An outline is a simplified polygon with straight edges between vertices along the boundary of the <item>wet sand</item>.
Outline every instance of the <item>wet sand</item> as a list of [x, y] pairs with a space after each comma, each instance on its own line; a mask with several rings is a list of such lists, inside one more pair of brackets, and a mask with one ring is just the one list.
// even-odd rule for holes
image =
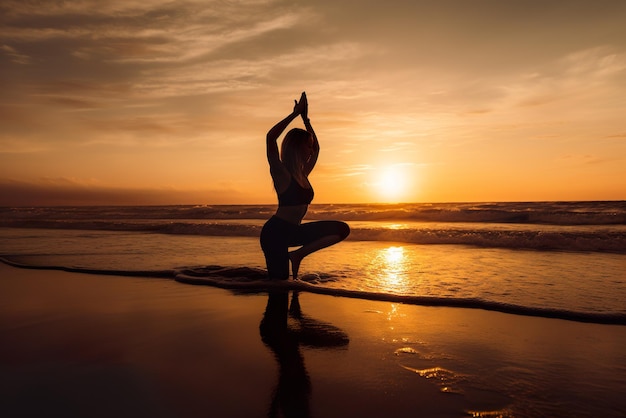
[[18, 269], [0, 264], [0, 406], [1, 416], [128, 417], [263, 417], [267, 416], [366, 417], [551, 416], [624, 416], [626, 404], [620, 397], [626, 390], [626, 327], [580, 323], [465, 309], [414, 306], [301, 293], [295, 301], [292, 294], [234, 294], [227, 290], [182, 284], [166, 279], [87, 275], [67, 272]]

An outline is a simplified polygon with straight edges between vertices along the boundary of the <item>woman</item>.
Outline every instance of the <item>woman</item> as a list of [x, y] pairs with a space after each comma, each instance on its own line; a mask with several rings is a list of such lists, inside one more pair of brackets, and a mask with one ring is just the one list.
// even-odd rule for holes
[[[343, 240], [349, 235], [350, 230], [346, 223], [337, 221], [322, 221], [301, 223], [313, 198], [314, 193], [308, 178], [316, 163], [319, 153], [319, 144], [308, 117], [308, 105], [306, 95], [303, 91], [300, 101], [296, 101], [293, 112], [274, 126], [267, 134], [267, 156], [270, 168], [270, 172], [278, 198], [279, 205], [277, 211], [265, 224], [261, 232], [260, 241], [265, 257], [270, 279], [286, 280], [289, 276], [289, 263], [291, 262], [293, 279], [297, 279], [300, 264], [304, 257], [314, 252]], [[282, 142], [280, 156], [278, 148], [277, 140], [291, 122], [299, 115], [302, 117], [306, 130], [295, 128], [289, 131]], [[289, 252], [288, 247], [300, 246], [299, 249]]]

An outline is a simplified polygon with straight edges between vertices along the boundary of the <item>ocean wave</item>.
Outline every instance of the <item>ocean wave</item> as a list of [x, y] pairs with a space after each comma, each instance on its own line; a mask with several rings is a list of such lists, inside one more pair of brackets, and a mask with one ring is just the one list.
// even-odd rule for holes
[[[587, 226], [581, 227], [573, 227], [509, 225], [505, 228], [496, 224], [490, 224], [428, 223], [412, 223], [402, 224], [375, 222], [348, 222], [351, 227], [351, 233], [348, 239], [354, 241], [379, 241], [426, 245], [464, 245], [488, 248], [525, 249], [547, 251], [604, 252], [626, 254], [626, 228], [620, 226], [591, 228]], [[186, 221], [152, 220], [40, 220], [20, 221], [19, 227], [26, 228], [123, 231], [180, 235], [220, 236], [231, 237], [259, 237], [264, 220]], [[0, 221], [0, 226], [15, 226], [5, 221]]]
[[512, 229], [504, 230], [443, 228], [437, 229], [430, 228], [416, 229], [388, 229], [384, 228], [368, 229], [352, 228], [351, 239], [367, 241], [386, 241], [428, 245], [465, 245], [481, 247], [516, 249], [599, 252], [626, 253], [626, 231], [616, 231], [606, 230], [602, 231], [562, 230], [520, 230]]
[[318, 219], [335, 218], [350, 221], [388, 221], [401, 220], [421, 222], [506, 223], [552, 225], [626, 225], [626, 202], [526, 202], [516, 203], [465, 203], [443, 204], [409, 204], [387, 205], [312, 205], [309, 213]]
[[462, 298], [404, 295], [330, 287], [323, 283], [333, 279], [328, 277], [320, 281], [318, 276], [303, 280], [288, 280], [284, 281], [268, 280], [265, 270], [245, 267], [208, 266], [183, 268], [168, 270], [140, 271], [124, 270], [93, 269], [76, 267], [29, 265], [15, 262], [5, 258], [0, 258], [1, 262], [14, 267], [43, 270], [58, 270], [77, 273], [90, 274], [172, 279], [184, 284], [205, 285], [227, 289], [237, 292], [259, 292], [263, 293], [276, 290], [287, 291], [300, 291], [333, 296], [425, 306], [448, 307], [486, 310], [518, 315], [558, 319], [581, 322], [616, 325], [626, 325], [626, 314], [612, 313], [579, 312], [563, 309], [532, 307], [491, 301], [474, 298]]
[[[312, 204], [309, 208], [309, 217], [316, 219], [339, 219], [347, 221], [398, 221], [486, 223], [558, 225], [626, 225], [626, 201], [601, 201], [597, 202], [507, 202], [485, 203], [439, 203], [385, 204]], [[21, 222], [53, 220], [148, 220], [201, 220], [268, 219], [276, 209], [276, 205], [191, 205], [187, 206], [121, 206], [61, 207], [42, 207], [0, 208], [0, 220], [17, 225]]]

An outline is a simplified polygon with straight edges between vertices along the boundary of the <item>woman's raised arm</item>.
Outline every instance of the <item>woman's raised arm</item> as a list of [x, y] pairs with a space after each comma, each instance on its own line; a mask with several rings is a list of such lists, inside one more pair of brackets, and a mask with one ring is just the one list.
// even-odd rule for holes
[[303, 91], [299, 102], [294, 100], [295, 101], [293, 112], [275, 125], [269, 130], [266, 136], [267, 148], [267, 157], [271, 168], [274, 163], [280, 163], [280, 160], [277, 141], [280, 136], [291, 122], [300, 114], [304, 111], [306, 111], [306, 96]]
[[307, 177], [313, 169], [316, 164], [319, 154], [320, 149], [318, 140], [313, 128], [308, 117], [308, 101], [304, 92], [303, 92], [300, 102], [304, 104], [303, 109], [300, 114], [301, 114], [306, 130], [310, 133], [313, 142], [312, 145], [312, 153], [310, 158], [305, 164], [304, 169]]
[[279, 137], [286, 128], [298, 115], [295, 111], [279, 122], [269, 130], [266, 137], [267, 155], [268, 161], [271, 167], [275, 164], [280, 164], [279, 150], [278, 149], [277, 141]]

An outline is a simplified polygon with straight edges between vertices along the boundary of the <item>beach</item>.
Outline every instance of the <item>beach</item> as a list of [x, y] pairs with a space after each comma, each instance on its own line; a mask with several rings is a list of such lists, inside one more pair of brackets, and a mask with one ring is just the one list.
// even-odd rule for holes
[[[192, 286], [161, 278], [134, 278], [15, 268], [0, 264], [1, 406], [4, 416], [124, 417], [129, 416], [185, 417], [206, 416], [243, 417], [267, 416], [364, 417], [552, 416], [617, 417], [626, 414], [626, 403], [622, 396], [626, 388], [626, 326], [590, 324], [469, 309], [417, 306], [301, 293], [294, 306], [293, 295], [273, 294], [274, 306], [268, 305], [268, 293], [239, 294], [207, 286]], [[292, 307], [285, 331], [287, 297]]]
[[0, 271], [0, 418], [39, 417], [426, 418], [626, 418], [626, 24], [626, 1], [320, 1], [3, 1], [0, 5]]
[[51, 207], [0, 208], [0, 351], [0, 416], [132, 417], [382, 417], [622, 417], [626, 415], [626, 319], [624, 263], [626, 259], [626, 201], [609, 202], [527, 202], [382, 205], [311, 205], [306, 220], [345, 219], [353, 230], [347, 240], [307, 257], [301, 265], [299, 281], [268, 282], [258, 236], [262, 225], [275, 209], [272, 205]]

